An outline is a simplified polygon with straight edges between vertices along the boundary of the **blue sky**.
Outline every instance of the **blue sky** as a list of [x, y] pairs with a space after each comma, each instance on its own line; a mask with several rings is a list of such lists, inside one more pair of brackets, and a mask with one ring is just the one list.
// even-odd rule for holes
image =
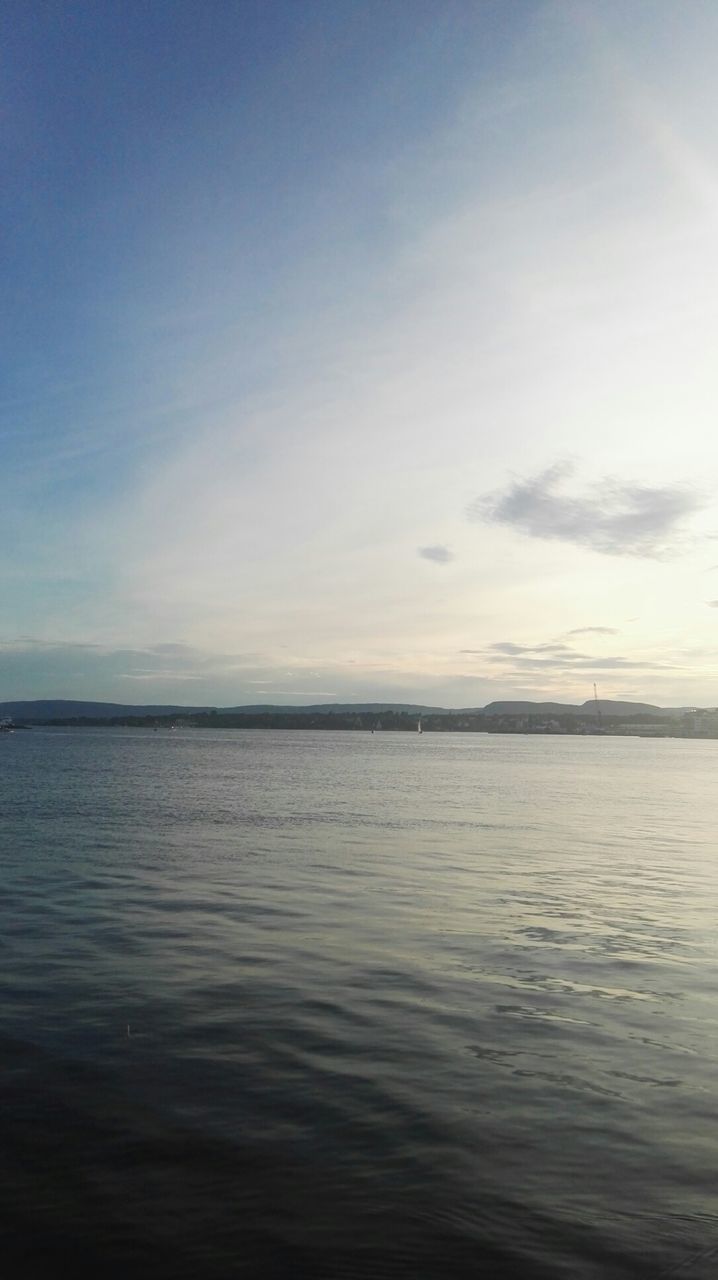
[[654, 0], [345, 3], [22, 2], [3, 7], [3, 271], [0, 554], [0, 698], [47, 696], [223, 704], [377, 698], [476, 706], [496, 697], [589, 697], [595, 679], [604, 695], [682, 704], [716, 702], [718, 599], [715, 420], [718, 115], [712, 61], [718, 14], [711, 0], [682, 5]]

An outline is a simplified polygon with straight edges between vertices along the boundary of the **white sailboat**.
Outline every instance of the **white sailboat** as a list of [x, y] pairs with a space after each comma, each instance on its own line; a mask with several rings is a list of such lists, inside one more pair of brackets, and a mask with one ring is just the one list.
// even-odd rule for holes
[[419, 719], [417, 726], [417, 731], [420, 735], [423, 732], [421, 719]]

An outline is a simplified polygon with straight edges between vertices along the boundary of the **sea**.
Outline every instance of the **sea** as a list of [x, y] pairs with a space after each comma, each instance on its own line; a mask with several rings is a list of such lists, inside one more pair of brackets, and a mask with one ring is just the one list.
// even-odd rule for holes
[[394, 1280], [664, 1280], [718, 1276], [718, 741], [431, 733], [39, 728], [0, 736], [0, 1255], [7, 1277], [127, 1277], [131, 1280]]

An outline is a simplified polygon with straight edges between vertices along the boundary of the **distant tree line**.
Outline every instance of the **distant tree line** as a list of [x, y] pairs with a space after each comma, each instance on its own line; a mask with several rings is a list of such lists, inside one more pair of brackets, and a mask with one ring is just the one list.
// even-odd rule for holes
[[178, 728], [277, 730], [315, 730], [416, 733], [420, 720], [423, 732], [439, 732], [549, 734], [579, 735], [597, 732], [615, 734], [643, 730], [673, 736], [718, 736], [718, 729], [706, 728], [701, 732], [674, 717], [639, 714], [630, 717], [588, 714], [582, 715], [486, 715], [480, 712], [446, 712], [418, 714], [404, 711], [311, 712], [287, 710], [278, 712], [237, 713], [216, 711], [187, 713], [182, 715], [125, 715], [113, 717], [80, 717], [56, 719], [45, 723], [60, 727], [124, 727], [167, 731]]
[[456, 715], [450, 713], [423, 715], [389, 710], [380, 712], [302, 712], [289, 710], [285, 712], [227, 713], [215, 711], [164, 716], [75, 717], [52, 720], [52, 724], [59, 727], [130, 727], [168, 730], [173, 728], [322, 730], [416, 732], [420, 718], [423, 729], [429, 731], [486, 731], [490, 719], [476, 713]]

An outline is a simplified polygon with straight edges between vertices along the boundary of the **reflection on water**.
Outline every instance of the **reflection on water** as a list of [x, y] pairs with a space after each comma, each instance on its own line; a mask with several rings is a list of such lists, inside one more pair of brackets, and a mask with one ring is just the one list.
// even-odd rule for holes
[[24, 1275], [93, 1274], [165, 1277], [587, 1277], [713, 1277], [718, 1266], [716, 1173], [716, 859], [718, 744], [691, 741], [188, 731], [170, 735], [102, 730], [15, 734], [0, 744], [3, 1129], [0, 1160], [5, 1256]]

